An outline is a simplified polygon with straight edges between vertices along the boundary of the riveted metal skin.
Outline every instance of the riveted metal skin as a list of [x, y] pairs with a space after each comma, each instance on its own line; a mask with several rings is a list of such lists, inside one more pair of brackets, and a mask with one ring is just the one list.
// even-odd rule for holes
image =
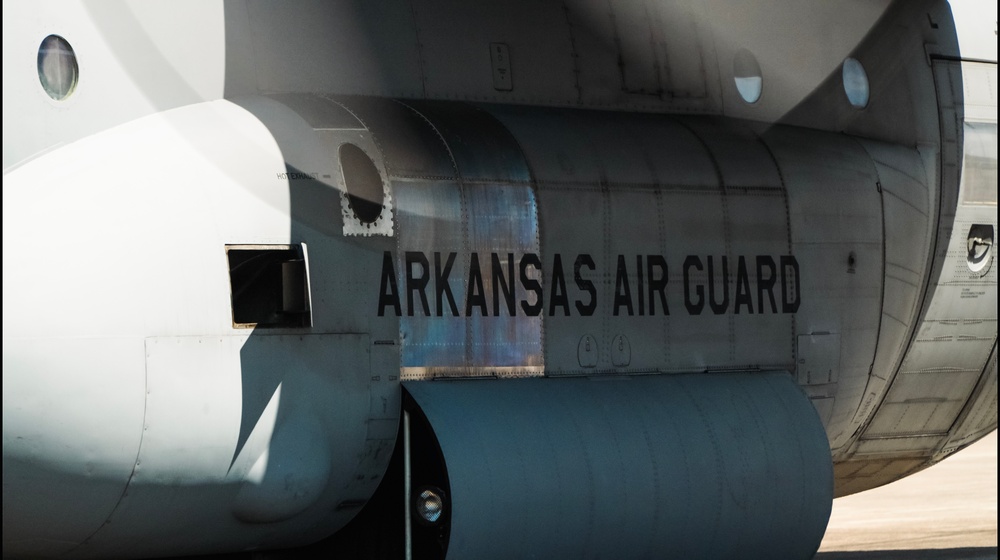
[[[428, 408], [413, 457], [431, 456], [438, 435], [459, 491], [452, 495], [443, 461], [410, 466], [445, 494], [442, 526], [455, 529], [455, 555], [497, 551], [483, 504], [514, 507], [488, 488], [512, 488], [522, 465], [537, 489], [579, 506], [598, 494], [618, 515], [541, 508], [530, 538], [563, 520], [579, 539], [608, 535], [604, 556], [662, 556], [658, 533], [633, 529], [693, 516], [753, 547], [760, 509], [726, 509], [716, 482], [776, 509], [786, 488], [752, 463], [778, 457], [780, 474], [795, 466], [796, 436], [810, 451], [802, 472], [781, 476], [804, 498], [802, 519], [783, 519], [802, 532], [787, 539], [793, 558], [815, 548], [830, 495], [818, 447], [833, 470], [833, 496], [886, 484], [939, 461], [996, 428], [996, 37], [986, 18], [940, 0], [866, 1], [847, 9], [823, 0], [761, 0], [738, 11], [719, 1], [361, 2], [228, 0], [212, 2], [4, 3], [4, 97], [4, 515], [3, 556], [101, 558], [207, 554], [297, 546], [330, 536], [380, 545], [403, 540], [401, 491], [380, 501], [403, 478], [401, 417]], [[79, 61], [77, 86], [61, 101], [49, 96], [36, 66], [40, 39], [55, 34], [66, 39]], [[622, 506], [619, 488], [644, 486], [661, 464], [681, 481], [686, 459], [708, 465], [680, 494], [640, 495], [641, 515]], [[226, 254], [255, 250], [290, 270], [256, 293]], [[843, 65], [850, 58], [867, 75], [867, 103], [852, 104], [845, 92]], [[287, 320], [234, 322], [237, 307], [259, 299], [260, 309], [301, 314]], [[691, 531], [689, 557], [710, 556], [732, 542]], [[538, 459], [557, 446], [564, 453], [562, 477], [545, 470]], [[759, 99], [745, 102], [736, 78], [758, 83]], [[768, 479], [743, 493], [742, 473]], [[636, 441], [646, 425], [673, 432]], [[759, 531], [785, 543], [780, 526]], [[816, 493], [797, 485], [813, 475]], [[562, 435], [544, 448], [549, 427]], [[734, 64], [751, 52], [755, 65]], [[602, 534], [586, 523], [608, 522]]]
[[[409, 382], [404, 385], [432, 426], [446, 463], [452, 510], [447, 558], [572, 557], [678, 558], [807, 559], [814, 555], [831, 511], [833, 485], [829, 451], [823, 428], [814, 410], [787, 372], [736, 372], [725, 374], [499, 380], [491, 383], [444, 382]], [[414, 558], [427, 552], [414, 549]], [[490, 484], [481, 484], [488, 472]]]

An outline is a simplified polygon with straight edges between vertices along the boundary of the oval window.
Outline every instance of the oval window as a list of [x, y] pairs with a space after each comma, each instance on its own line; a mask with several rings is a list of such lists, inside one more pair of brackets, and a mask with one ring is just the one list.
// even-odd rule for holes
[[359, 221], [365, 224], [371, 224], [378, 220], [383, 208], [384, 194], [382, 179], [372, 159], [360, 148], [352, 144], [342, 144], [339, 150], [339, 156], [344, 180], [350, 207]]
[[762, 92], [762, 76], [760, 67], [754, 55], [748, 49], [742, 49], [736, 53], [734, 60], [734, 66], [733, 70], [735, 85], [742, 99], [747, 103], [752, 104], [759, 100]]
[[66, 99], [74, 91], [78, 81], [79, 73], [78, 65], [74, 51], [70, 44], [63, 37], [56, 35], [49, 35], [42, 42], [38, 50], [37, 63], [37, 70], [42, 87], [51, 98], [58, 101]]
[[857, 60], [853, 58], [848, 58], [843, 62], [842, 73], [842, 79], [845, 93], [850, 103], [853, 107], [861, 109], [867, 106], [870, 94], [868, 77], [861, 63]]

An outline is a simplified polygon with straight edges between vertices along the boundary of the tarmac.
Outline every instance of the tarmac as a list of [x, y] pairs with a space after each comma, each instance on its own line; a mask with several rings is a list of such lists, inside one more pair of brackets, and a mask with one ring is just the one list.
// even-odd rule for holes
[[815, 560], [964, 560], [997, 559], [997, 432], [995, 431], [976, 443], [924, 471], [885, 486], [835, 500], [827, 531]]

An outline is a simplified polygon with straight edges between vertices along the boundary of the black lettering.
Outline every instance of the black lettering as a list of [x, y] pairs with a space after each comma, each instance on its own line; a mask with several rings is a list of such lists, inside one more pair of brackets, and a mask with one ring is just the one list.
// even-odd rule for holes
[[641, 255], [637, 255], [636, 259], [637, 263], [637, 305], [640, 317], [645, 314], [644, 289], [643, 266], [643, 260]]
[[[782, 300], [782, 313], [796, 313], [800, 304], [800, 288], [801, 284], [799, 266], [795, 257], [790, 255], [780, 257]], [[788, 272], [789, 266], [792, 270], [792, 274], [793, 278], [788, 279]], [[793, 297], [790, 297], [790, 292]]]
[[472, 316], [472, 310], [474, 306], [479, 309], [481, 316], [488, 316], [488, 309], [482, 279], [479, 261], [478, 254], [474, 252], [470, 254], [470, 265], [468, 281], [468, 290], [465, 308], [465, 315], [468, 317]]
[[[767, 294], [771, 307], [772, 313], [777, 313], [777, 307], [775, 298], [773, 293], [773, 289], [777, 280], [776, 267], [773, 258], [767, 255], [758, 255], [756, 259], [758, 294], [758, 312], [762, 313], [765, 311], [764, 304], [764, 295]], [[765, 267], [769, 272], [768, 278], [764, 278], [764, 271]]]
[[690, 274], [690, 269], [695, 268], [699, 271], [703, 270], [701, 259], [694, 255], [690, 255], [686, 257], [683, 266], [683, 277], [685, 305], [689, 315], [700, 315], [704, 307], [704, 287], [698, 284], [695, 288], [695, 292], [697, 296], [697, 302], [692, 301], [691, 297]]
[[581, 268], [585, 266], [591, 270], [596, 268], [595, 264], [592, 258], [589, 254], [581, 254], [577, 256], [574, 265], [574, 279], [577, 286], [580, 290], [589, 293], [590, 296], [588, 304], [584, 304], [579, 299], [574, 303], [581, 316], [592, 316], [597, 306], [596, 295], [596, 289], [592, 281], [583, 278], [581, 274]]
[[[656, 302], [654, 298], [654, 294], [659, 294], [659, 299], [665, 315], [670, 314], [665, 292], [668, 282], [668, 268], [665, 258], [661, 255], [648, 255], [646, 259], [647, 263], [649, 299], [649, 316], [655, 315]], [[660, 277], [656, 278], [654, 275], [654, 267], [660, 269]]]
[[553, 267], [548, 316], [554, 316], [556, 307], [561, 306], [564, 312], [564, 316], [569, 316], [570, 312], [569, 303], [563, 270], [562, 269], [561, 256], [555, 253]]
[[508, 252], [507, 257], [507, 276], [505, 279], [499, 257], [496, 253], [491, 253], [491, 266], [493, 286], [493, 304], [494, 316], [500, 316], [500, 306], [499, 301], [501, 291], [503, 294], [509, 316], [516, 316], [516, 308], [514, 294], [514, 277], [513, 254]]
[[624, 306], [629, 316], [634, 314], [628, 277], [624, 255], [618, 255], [613, 315], [618, 316], [620, 307]]
[[[405, 255], [406, 273], [407, 305], [407, 316], [414, 316], [413, 301], [413, 292], [418, 291], [423, 311], [425, 316], [430, 316], [430, 311], [428, 301], [425, 291], [430, 278], [428, 261], [425, 255], [421, 252], [406, 251]], [[414, 264], [419, 264], [421, 268], [420, 276], [414, 276]]]
[[529, 304], [527, 300], [522, 300], [520, 303], [522, 309], [527, 316], [537, 316], [542, 313], [543, 305], [543, 291], [541, 283], [537, 280], [528, 276], [527, 270], [530, 265], [537, 270], [541, 271], [541, 261], [537, 254], [529, 253], [522, 256], [519, 267], [521, 284], [525, 291], [535, 293], [535, 303]]
[[443, 316], [443, 295], [447, 300], [453, 316], [458, 316], [459, 314], [449, 281], [449, 276], [457, 254], [454, 252], [449, 253], [443, 269], [441, 267], [441, 260], [439, 252], [434, 252], [434, 259], [435, 280], [436, 302], [436, 316]]
[[752, 301], [753, 301], [749, 284], [749, 279], [744, 256], [740, 256], [738, 260], [738, 266], [734, 313], [739, 314], [741, 305], [745, 305], [749, 309], [749, 313], [753, 313]]
[[714, 272], [713, 268], [714, 260], [713, 256], [708, 256], [707, 264], [708, 270], [708, 275], [709, 303], [713, 313], [717, 315], [726, 313], [728, 308], [729, 300], [728, 269], [728, 259], [725, 255], [721, 257], [722, 269], [722, 284], [723, 298], [721, 303], [716, 303], [715, 292]]
[[378, 307], [378, 316], [384, 316], [384, 312], [386, 307], [391, 305], [397, 317], [401, 314], [400, 302], [392, 257], [390, 251], [385, 251], [383, 255], [383, 259]]

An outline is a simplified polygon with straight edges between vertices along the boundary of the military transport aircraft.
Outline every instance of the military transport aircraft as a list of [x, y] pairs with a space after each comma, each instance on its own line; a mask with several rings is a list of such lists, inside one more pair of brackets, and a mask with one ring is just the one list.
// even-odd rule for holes
[[4, 557], [132, 558], [292, 548], [317, 542], [346, 558], [810, 558], [823, 536], [833, 498], [879, 486], [931, 466], [997, 426], [997, 125], [996, 6], [992, 2], [767, 0], [751, 3], [713, 0], [313, 1], [228, 0], [153, 2], [5, 2], [3, 6], [3, 553]]

